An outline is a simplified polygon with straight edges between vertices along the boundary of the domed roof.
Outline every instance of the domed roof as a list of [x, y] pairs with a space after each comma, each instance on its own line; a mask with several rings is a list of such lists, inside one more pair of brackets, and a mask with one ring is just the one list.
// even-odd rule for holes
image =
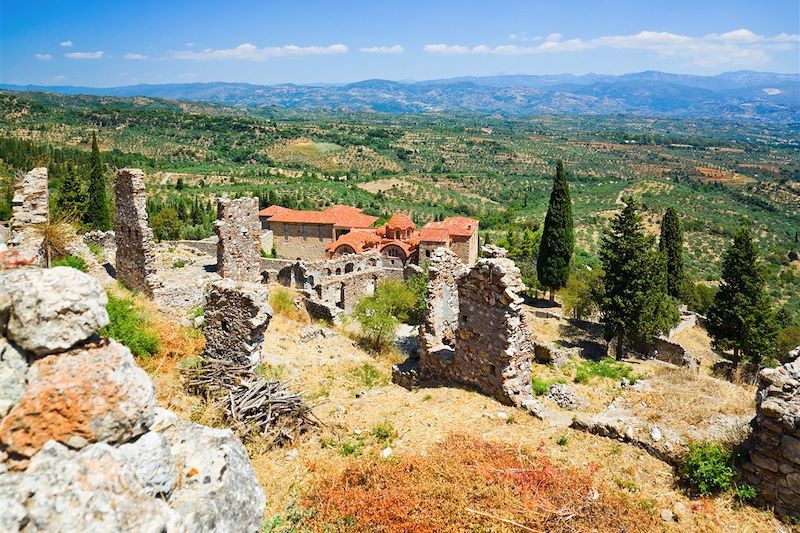
[[407, 215], [400, 213], [395, 213], [389, 220], [386, 224], [386, 228], [394, 230], [400, 230], [415, 229], [416, 227], [415, 223]]

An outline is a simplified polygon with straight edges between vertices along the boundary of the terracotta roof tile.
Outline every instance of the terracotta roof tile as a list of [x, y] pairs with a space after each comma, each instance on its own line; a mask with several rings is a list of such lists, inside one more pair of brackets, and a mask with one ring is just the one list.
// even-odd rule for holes
[[339, 246], [346, 245], [354, 249], [356, 253], [360, 253], [379, 244], [381, 239], [374, 230], [368, 229], [355, 229], [341, 236], [337, 239], [326, 246], [326, 252], [334, 253]]
[[[423, 227], [423, 231], [430, 228], [443, 229], [447, 230], [450, 237], [454, 236], [469, 237], [473, 235], [478, 228], [479, 222], [478, 220], [466, 217], [449, 217], [439, 222], [430, 222]], [[445, 241], [436, 241], [440, 243]]]
[[421, 242], [432, 242], [445, 243], [449, 241], [449, 233], [446, 228], [440, 228], [425, 226], [419, 232], [419, 237]]
[[[361, 209], [340, 205], [334, 205], [322, 211], [304, 211], [285, 208], [278, 206], [272, 206], [258, 213], [262, 216], [269, 216], [270, 222], [285, 223], [298, 223], [332, 225], [347, 228], [368, 228], [379, 218], [364, 214]], [[261, 213], [269, 210], [273, 210], [262, 215]]]
[[386, 222], [386, 227], [390, 229], [405, 231], [403, 230], [414, 229], [417, 227], [416, 226], [412, 219], [406, 215], [401, 213], [396, 213]]

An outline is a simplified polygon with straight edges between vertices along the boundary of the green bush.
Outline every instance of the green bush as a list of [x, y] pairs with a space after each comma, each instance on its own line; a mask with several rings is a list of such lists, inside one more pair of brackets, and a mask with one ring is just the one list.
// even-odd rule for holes
[[632, 370], [631, 367], [624, 363], [611, 358], [605, 358], [600, 361], [585, 361], [579, 364], [574, 379], [576, 383], [586, 384], [594, 377], [606, 378], [615, 380], [619, 380], [623, 378], [630, 378]]
[[370, 432], [372, 436], [382, 444], [382, 445], [387, 446], [391, 444], [398, 434], [392, 423], [387, 420], [373, 425]]
[[540, 379], [536, 377], [532, 377], [531, 387], [532, 389], [532, 393], [537, 396], [541, 396], [546, 395], [549, 389], [550, 383], [545, 380]]
[[353, 312], [353, 317], [360, 323], [362, 340], [367, 347], [376, 351], [381, 351], [391, 346], [394, 340], [398, 325], [402, 322], [411, 322], [413, 317], [418, 316], [419, 298], [405, 283], [393, 280], [384, 280], [377, 287], [373, 295], [362, 298], [357, 304]]
[[736, 475], [735, 471], [732, 466], [733, 458], [731, 451], [718, 442], [708, 441], [690, 443], [688, 452], [683, 459], [679, 469], [679, 474], [682, 480], [693, 490], [704, 496], [710, 496], [730, 489], [733, 485]]
[[130, 300], [117, 297], [109, 293], [107, 308], [110, 321], [109, 325], [100, 330], [101, 335], [113, 338], [129, 348], [134, 356], [141, 357], [147, 357], [156, 353], [159, 349], [159, 338], [148, 326], [148, 320], [146, 314], [136, 308]]
[[754, 501], [757, 497], [757, 493], [756, 488], [752, 486], [747, 484], [743, 484], [739, 485], [736, 485], [735, 492], [736, 499], [743, 503], [750, 503]]
[[51, 267], [64, 266], [73, 268], [82, 272], [87, 272], [87, 266], [85, 262], [81, 257], [73, 255], [68, 255], [59, 259], [51, 261]]
[[351, 380], [359, 387], [370, 389], [374, 387], [381, 386], [388, 384], [390, 380], [388, 376], [381, 372], [370, 363], [364, 363], [352, 369], [348, 373]]

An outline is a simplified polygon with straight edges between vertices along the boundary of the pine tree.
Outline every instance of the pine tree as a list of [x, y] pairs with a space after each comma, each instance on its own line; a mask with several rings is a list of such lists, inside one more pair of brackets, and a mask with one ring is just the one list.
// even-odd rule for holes
[[664, 214], [661, 224], [661, 231], [659, 245], [659, 249], [665, 257], [666, 265], [667, 292], [672, 297], [679, 300], [683, 299], [685, 292], [685, 279], [683, 249], [683, 232], [678, 215], [674, 208], [669, 207]]
[[558, 160], [556, 167], [556, 171], [541, 239], [537, 264], [537, 271], [539, 282], [544, 286], [550, 289], [550, 299], [554, 300], [554, 291], [565, 286], [569, 275], [571, 259], [575, 242], [572, 214], [572, 206], [562, 161]]
[[83, 218], [86, 200], [84, 193], [82, 180], [78, 173], [76, 168], [70, 163], [68, 163], [64, 177], [56, 202], [56, 206], [60, 215], [69, 219], [75, 218], [79, 220]]
[[636, 202], [630, 196], [624, 199], [626, 205], [612, 222], [603, 239], [600, 254], [604, 272], [597, 299], [607, 340], [617, 339], [616, 358], [622, 359], [624, 344], [631, 344], [649, 346], [653, 336], [667, 331], [678, 322], [679, 317], [675, 301], [668, 296], [666, 288], [666, 270], [663, 255], [655, 249], [654, 238], [646, 235]]
[[93, 132], [91, 159], [91, 168], [87, 194], [87, 202], [85, 216], [85, 221], [92, 229], [101, 230], [107, 230], [111, 229], [111, 224], [109, 208], [107, 198], [106, 185], [96, 136]]
[[758, 262], [758, 251], [749, 228], [742, 226], [735, 233], [733, 243], [724, 255], [722, 279], [713, 303], [709, 311], [707, 328], [712, 338], [715, 347], [723, 350], [732, 349], [734, 364], [743, 358], [757, 364], [774, 354], [778, 328], [765, 286], [766, 282], [763, 268]]

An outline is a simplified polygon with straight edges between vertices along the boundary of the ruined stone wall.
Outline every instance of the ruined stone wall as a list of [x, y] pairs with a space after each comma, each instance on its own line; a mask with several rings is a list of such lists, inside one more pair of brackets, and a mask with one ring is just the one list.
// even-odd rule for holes
[[220, 276], [240, 281], [247, 281], [254, 282], [260, 280], [260, 223], [258, 217], [258, 198], [251, 197], [232, 200], [225, 198], [217, 198], [217, 219], [214, 223], [215, 232], [218, 238], [217, 247], [217, 271]]
[[48, 169], [43, 167], [37, 167], [19, 177], [14, 184], [14, 192], [12, 200], [12, 217], [10, 227], [10, 234], [9, 245], [20, 249], [24, 254], [37, 257], [37, 262], [41, 264], [43, 260], [43, 251], [41, 245], [43, 240], [35, 225], [47, 223], [49, 219]]
[[115, 184], [116, 209], [114, 219], [114, 230], [116, 245], [116, 258], [115, 267], [117, 280], [130, 289], [140, 291], [152, 297], [155, 290], [162, 286], [156, 275], [153, 233], [148, 224], [148, 216], [146, 210], [146, 192], [143, 172], [139, 169], [122, 169], [117, 172]]
[[478, 255], [478, 234], [477, 231], [470, 237], [466, 237], [454, 236], [450, 245], [450, 249], [455, 253], [462, 262], [469, 266], [473, 265], [477, 261]]
[[327, 256], [326, 248], [334, 239], [334, 229], [332, 224], [325, 225], [282, 223], [271, 223], [270, 228], [273, 232], [273, 241], [278, 257], [281, 258], [310, 261], [317, 261]]
[[239, 364], [246, 365], [255, 364], [259, 359], [266, 329], [272, 316], [272, 310], [269, 305], [267, 288], [262, 285], [231, 280], [222, 278], [212, 284], [207, 295], [205, 313], [205, 325], [203, 331], [206, 341], [205, 355], [217, 359], [231, 360]]
[[743, 468], [746, 481], [757, 488], [760, 496], [766, 503], [773, 506], [781, 514], [800, 516], [800, 359], [779, 367], [761, 370], [756, 398], [756, 416], [752, 421], [753, 432], [749, 451], [750, 462], [745, 464]]

